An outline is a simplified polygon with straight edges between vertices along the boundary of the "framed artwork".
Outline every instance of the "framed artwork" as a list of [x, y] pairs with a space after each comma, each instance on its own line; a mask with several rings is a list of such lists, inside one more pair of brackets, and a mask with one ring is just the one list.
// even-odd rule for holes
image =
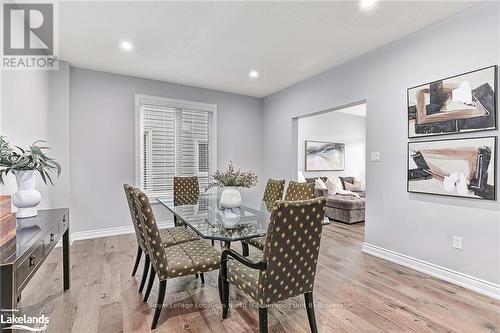
[[313, 141], [305, 141], [305, 171], [342, 171], [345, 167], [345, 144], [340, 143]]
[[491, 200], [496, 200], [496, 137], [486, 137], [415, 142], [408, 142], [408, 168], [407, 191], [411, 192], [433, 194]]
[[497, 65], [451, 77], [407, 89], [408, 125], [408, 137], [412, 138], [424, 136], [439, 135], [496, 129]]

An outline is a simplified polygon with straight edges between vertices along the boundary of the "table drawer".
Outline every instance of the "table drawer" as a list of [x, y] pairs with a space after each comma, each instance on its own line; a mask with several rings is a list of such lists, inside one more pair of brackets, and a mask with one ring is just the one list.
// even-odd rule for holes
[[16, 285], [18, 290], [23, 287], [24, 284], [29, 278], [38, 268], [44, 260], [45, 254], [45, 247], [42, 239], [37, 244], [35, 248], [27, 258], [18, 265], [16, 272]]
[[44, 248], [44, 252], [47, 256], [56, 244], [61, 234], [61, 226], [58, 222], [58, 224], [54, 225], [45, 235], [43, 238]]

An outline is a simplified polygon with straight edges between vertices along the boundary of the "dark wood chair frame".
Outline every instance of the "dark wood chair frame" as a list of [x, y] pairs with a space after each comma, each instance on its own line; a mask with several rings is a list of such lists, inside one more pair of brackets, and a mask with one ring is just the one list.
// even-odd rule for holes
[[[227, 265], [228, 257], [231, 257], [249, 268], [256, 269], [261, 271], [266, 270], [268, 264], [264, 261], [254, 262], [235, 251], [231, 249], [227, 249], [222, 252], [221, 259], [221, 266], [219, 274], [219, 295], [222, 306], [222, 318], [226, 319], [229, 312], [229, 286], [230, 284], [227, 279]], [[304, 294], [309, 324], [312, 333], [318, 333], [315, 317], [313, 296], [312, 291]], [[259, 307], [259, 333], [268, 333], [268, 307]]]

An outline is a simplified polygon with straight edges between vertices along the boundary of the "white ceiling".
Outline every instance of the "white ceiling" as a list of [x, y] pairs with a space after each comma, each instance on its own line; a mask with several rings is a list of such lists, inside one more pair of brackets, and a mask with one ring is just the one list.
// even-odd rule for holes
[[[371, 10], [360, 10], [358, 1], [312, 2], [137, 2], [61, 2], [59, 7], [60, 19], [60, 58], [69, 62], [72, 66], [153, 79], [261, 97], [266, 96], [293, 84], [455, 14], [471, 6], [475, 2], [453, 1], [378, 2]], [[121, 50], [119, 44], [124, 38], [133, 42], [134, 50], [128, 53]], [[259, 70], [260, 76], [256, 79], [249, 79], [248, 72], [252, 69]]]

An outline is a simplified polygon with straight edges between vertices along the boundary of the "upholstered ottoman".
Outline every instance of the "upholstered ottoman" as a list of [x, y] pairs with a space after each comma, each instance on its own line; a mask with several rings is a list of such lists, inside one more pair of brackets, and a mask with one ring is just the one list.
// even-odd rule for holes
[[325, 215], [329, 218], [338, 221], [351, 224], [354, 223], [361, 222], [365, 220], [365, 198], [363, 197], [358, 198], [353, 196], [335, 195], [331, 196], [328, 196], [327, 199]]

